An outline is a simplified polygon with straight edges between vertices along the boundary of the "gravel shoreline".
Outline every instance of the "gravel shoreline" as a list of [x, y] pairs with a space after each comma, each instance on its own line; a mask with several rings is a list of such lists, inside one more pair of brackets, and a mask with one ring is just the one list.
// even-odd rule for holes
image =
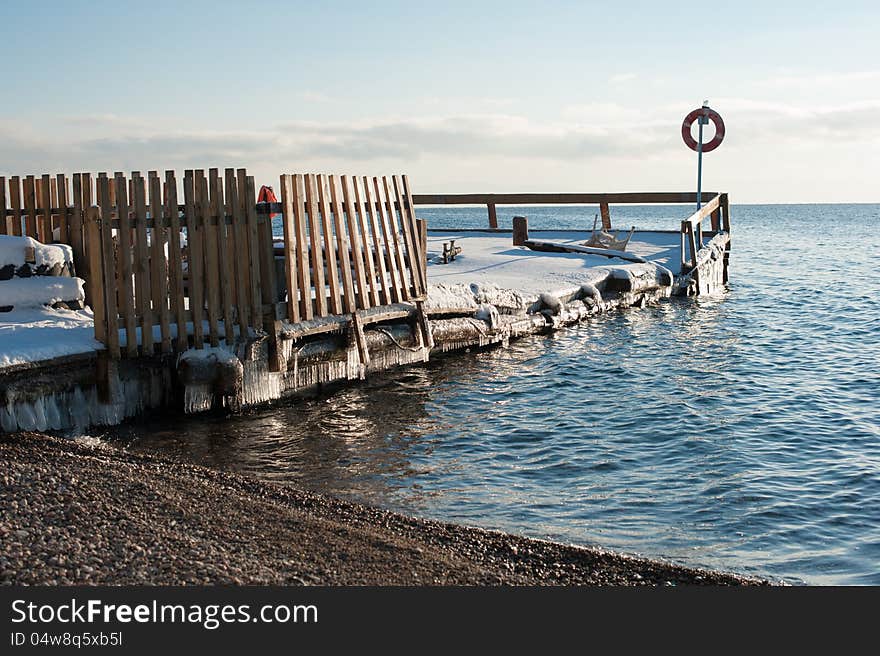
[[727, 573], [689, 568], [658, 561], [419, 519], [209, 469], [33, 433], [0, 435], [0, 584], [119, 585], [130, 584], [385, 585], [753, 585], [767, 582]]

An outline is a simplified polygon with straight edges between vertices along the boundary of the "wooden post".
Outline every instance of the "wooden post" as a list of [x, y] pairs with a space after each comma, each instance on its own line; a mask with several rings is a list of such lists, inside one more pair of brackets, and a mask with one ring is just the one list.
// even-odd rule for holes
[[612, 226], [611, 221], [609, 205], [607, 202], [600, 202], [600, 210], [603, 230], [611, 230]]
[[[259, 260], [255, 264], [261, 272], [260, 286], [262, 291], [262, 300], [264, 308], [269, 307], [263, 315], [263, 327], [268, 335], [268, 358], [270, 371], [277, 372], [286, 370], [286, 362], [279, 346], [280, 321], [278, 317], [277, 305], [278, 301], [278, 291], [274, 258], [274, 249], [271, 218], [269, 214], [254, 215], [261, 217], [258, 224], [259, 254]], [[246, 176], [246, 183], [248, 210], [255, 212], [255, 184], [253, 176]]]
[[151, 268], [153, 264], [148, 247], [146, 182], [139, 172], [135, 171], [132, 175], [130, 181], [131, 202], [133, 209], [135, 227], [134, 236], [134, 257], [133, 268], [135, 280], [136, 308], [141, 329], [142, 356], [152, 356], [154, 352], [153, 328], [154, 324], [152, 301], [152, 279]]
[[521, 246], [529, 239], [528, 230], [528, 218], [525, 216], [513, 216], [513, 246]]
[[[107, 319], [104, 300], [104, 291], [102, 262], [101, 229], [100, 222], [101, 212], [99, 207], [91, 207], [86, 209], [86, 232], [87, 246], [90, 260], [89, 269], [89, 301], [92, 307], [95, 339], [109, 348], [107, 336]], [[74, 178], [76, 188], [79, 174]]]
[[[115, 251], [112, 236], [112, 202], [110, 193], [114, 186], [106, 173], [100, 173], [97, 182], [97, 201], [101, 211], [95, 215], [100, 227], [101, 236], [100, 243], [100, 258], [103, 264], [103, 272], [100, 266], [96, 267], [94, 275], [103, 281], [103, 303], [106, 310], [107, 332], [107, 347], [109, 356], [116, 359], [120, 358], [119, 332], [119, 318], [118, 289], [116, 274], [117, 266], [115, 260]], [[90, 258], [94, 257], [93, 249], [87, 246], [87, 250]], [[101, 292], [96, 290], [95, 300]], [[94, 303], [100, 302], [96, 299]]]
[[681, 221], [680, 238], [680, 273], [685, 273], [686, 258], [686, 240], [688, 221]]
[[696, 241], [696, 237], [693, 224], [688, 221], [688, 237], [690, 256], [690, 262], [692, 267], [696, 267], [697, 259], [698, 246]]
[[5, 177], [0, 176], [0, 235], [8, 234], [6, 212], [6, 184]]
[[363, 366], [361, 370], [361, 377], [363, 378], [365, 368], [370, 364], [370, 356], [365, 336], [362, 322], [357, 312], [351, 314], [351, 327], [358, 352], [360, 361]]
[[720, 199], [721, 228], [728, 234], [728, 239], [725, 245], [723, 268], [723, 283], [727, 284], [729, 281], [729, 260], [731, 249], [730, 231], [731, 227], [729, 201], [728, 193], [722, 193]]
[[488, 211], [489, 227], [492, 229], [498, 229], [498, 223], [496, 211], [496, 207], [495, 203], [488, 203], [487, 206]]

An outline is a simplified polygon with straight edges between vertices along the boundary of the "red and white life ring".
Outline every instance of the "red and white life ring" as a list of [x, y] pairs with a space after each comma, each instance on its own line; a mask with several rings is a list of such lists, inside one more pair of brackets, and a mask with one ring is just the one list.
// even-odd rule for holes
[[709, 152], [717, 148], [723, 140], [725, 135], [725, 126], [720, 114], [711, 108], [705, 107], [701, 107], [689, 113], [685, 118], [682, 125], [682, 137], [686, 145], [693, 150], [697, 152], [699, 146], [698, 142], [694, 139], [691, 133], [691, 125], [702, 116], [706, 116], [711, 121], [715, 127], [715, 134], [712, 140], [702, 145], [702, 152]]

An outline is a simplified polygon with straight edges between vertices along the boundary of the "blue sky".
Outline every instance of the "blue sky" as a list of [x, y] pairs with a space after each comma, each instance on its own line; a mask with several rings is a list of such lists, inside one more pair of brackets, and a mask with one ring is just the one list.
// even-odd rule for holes
[[683, 115], [706, 99], [726, 118], [727, 138], [719, 150], [706, 155], [705, 188], [728, 190], [738, 202], [880, 201], [880, 3], [734, 3], [519, 3], [513, 2], [425, 3], [405, 2], [363, 3], [117, 2], [0, 3], [0, 50], [7, 101], [0, 104], [0, 174], [168, 168], [247, 166], [260, 182], [273, 183], [283, 171], [408, 172], [418, 192], [678, 190], [694, 187], [695, 155], [681, 143], [679, 128]]

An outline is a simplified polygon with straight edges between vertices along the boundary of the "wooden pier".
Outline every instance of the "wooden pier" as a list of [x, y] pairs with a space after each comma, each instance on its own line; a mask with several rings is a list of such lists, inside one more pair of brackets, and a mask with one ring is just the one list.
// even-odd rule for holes
[[[427, 258], [427, 224], [415, 216], [418, 205], [486, 205], [489, 233], [498, 233], [496, 205], [598, 204], [605, 228], [610, 228], [610, 205], [622, 204], [696, 203], [694, 193], [524, 194], [416, 195], [406, 175], [381, 177], [287, 174], [279, 176], [280, 203], [256, 203], [255, 180], [243, 169], [230, 168], [157, 173], [48, 175], [0, 178], [0, 233], [71, 245], [77, 275], [86, 281], [86, 299], [94, 314], [94, 336], [106, 348], [91, 359], [71, 358], [72, 378], [82, 389], [94, 384], [102, 403], [117, 404], [119, 411], [90, 420], [110, 423], [152, 406], [181, 404], [181, 385], [187, 389], [185, 407], [203, 409], [221, 403], [234, 407], [260, 403], [336, 380], [361, 378], [369, 372], [429, 359], [430, 353], [507, 343], [508, 339], [565, 326], [614, 308], [638, 305], [674, 294], [706, 294], [729, 280], [730, 210], [727, 194], [702, 193], [703, 206], [680, 223], [681, 267], [675, 278], [642, 279], [626, 285], [612, 278], [598, 296], [586, 288], [554, 300], [552, 313], [537, 303], [524, 314], [504, 314], [484, 324], [469, 307], [430, 309]], [[231, 385], [191, 365], [185, 376], [175, 369], [198, 353], [230, 355], [227, 371], [240, 379]], [[28, 393], [23, 376], [39, 375], [39, 363], [18, 372], [2, 372], [0, 386], [9, 399], [24, 399]], [[133, 409], [124, 405], [118, 383], [124, 379], [141, 386], [145, 400]], [[75, 403], [71, 390], [59, 390], [60, 403]], [[273, 213], [279, 216], [281, 237], [273, 237]], [[520, 238], [529, 231], [524, 217], [518, 227]]]

